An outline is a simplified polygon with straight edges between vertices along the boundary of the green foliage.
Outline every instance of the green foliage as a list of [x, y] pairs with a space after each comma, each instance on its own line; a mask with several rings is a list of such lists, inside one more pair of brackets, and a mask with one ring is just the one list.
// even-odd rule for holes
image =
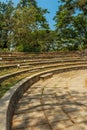
[[85, 48], [87, 47], [87, 10], [86, 12], [87, 8], [87, 2], [86, 0], [82, 1], [84, 0], [66, 0], [68, 1], [64, 0], [58, 0], [62, 3], [61, 4], [58, 11], [56, 12], [56, 16], [54, 18], [56, 22], [56, 26], [57, 38], [58, 45], [59, 43], [61, 47], [62, 46], [66, 48], [66, 47], [70, 50], [76, 50], [80, 48], [81, 46]]
[[78, 3], [77, 4], [82, 11], [83, 9], [84, 14], [86, 14], [87, 16], [87, 0], [78, 0]]
[[5, 2], [1, 3], [0, 1], [0, 48], [5, 49], [3, 48], [8, 48], [9, 46], [8, 41], [8, 37], [10, 30], [10, 26], [11, 28], [10, 23], [10, 17], [12, 13], [12, 12], [14, 9], [12, 1], [8, 1], [8, 3], [3, 3]]
[[[18, 3], [17, 7], [14, 7], [12, 2], [10, 1], [6, 3], [0, 3], [1, 12], [0, 13], [0, 46], [2, 49], [7, 48], [11, 48], [11, 46], [17, 50], [18, 51], [27, 51], [31, 52], [35, 51], [35, 52], [44, 50], [43, 49], [42, 44], [44, 44], [43, 40], [44, 41], [46, 40], [42, 39], [45, 37], [43, 35], [42, 37], [42, 32], [46, 32], [47, 28], [49, 31], [49, 26], [46, 20], [45, 15], [47, 13], [48, 13], [47, 9], [43, 9], [37, 6], [37, 4], [35, 0], [22, 0]], [[46, 38], [46, 35], [45, 36]]]
[[58, 10], [54, 19], [56, 23], [56, 30], [54, 31], [50, 30], [49, 26], [46, 19], [45, 14], [48, 13], [47, 9], [43, 9], [39, 7], [38, 6], [36, 0], [20, 0], [20, 2], [15, 7], [11, 0], [7, 1], [9, 2], [3, 3], [5, 2], [0, 2], [0, 48], [6, 51], [7, 50], [15, 49], [17, 51], [39, 52], [47, 51], [70, 50], [75, 50], [80, 49], [87, 48], [87, 0], [59, 0], [60, 4]]

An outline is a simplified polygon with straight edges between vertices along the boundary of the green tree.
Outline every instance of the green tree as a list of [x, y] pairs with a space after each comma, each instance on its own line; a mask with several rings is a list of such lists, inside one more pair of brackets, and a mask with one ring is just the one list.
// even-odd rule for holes
[[10, 19], [12, 12], [14, 9], [12, 1], [11, 0], [6, 3], [3, 2], [2, 4], [0, 1], [0, 48], [5, 49], [3, 48], [8, 48], [9, 44], [8, 40], [8, 36], [11, 28], [10, 24], [11, 26], [10, 21]]
[[77, 4], [82, 11], [83, 9], [83, 11], [87, 16], [87, 0], [78, 0]]
[[19, 49], [21, 49], [23, 51], [39, 51], [41, 50], [40, 46], [41, 48], [39, 40], [40, 30], [44, 30], [49, 29], [49, 26], [44, 15], [44, 14], [48, 12], [47, 11], [45, 8], [44, 10], [40, 8], [35, 4], [37, 3], [32, 4], [32, 2], [30, 1], [22, 1], [24, 0], [20, 1], [23, 3], [19, 3], [17, 7], [14, 11], [12, 15], [11, 20], [12, 29], [10, 33], [9, 38], [10, 43], [11, 43]]
[[11, 19], [12, 30], [11, 31], [9, 37], [10, 43], [14, 44], [14, 46], [16, 46], [20, 45], [24, 47], [28, 45], [26, 44], [30, 44], [31, 38], [32, 37], [31, 34], [35, 29], [36, 27], [36, 23], [35, 23], [36, 21], [35, 16], [37, 12], [37, 11], [33, 6], [29, 8], [27, 7], [25, 7], [19, 8], [15, 10]]
[[85, 7], [86, 7], [84, 3], [86, 3], [86, 1], [84, 2], [83, 3], [82, 2], [82, 0], [76, 0], [78, 1], [72, 0], [58, 0], [62, 3], [61, 4], [58, 11], [57, 10], [56, 15], [54, 19], [55, 19], [56, 23], [56, 30], [58, 38], [57, 37], [58, 44], [60, 44], [67, 47], [69, 50], [73, 50], [74, 48], [74, 50], [78, 49], [79, 45], [83, 44], [86, 48], [87, 41], [86, 36], [87, 38], [87, 16], [85, 11]]
[[20, 0], [20, 1], [17, 6], [18, 8], [21, 7], [26, 7], [24, 6], [28, 7], [33, 6], [37, 8], [38, 8], [37, 3], [35, 0]]

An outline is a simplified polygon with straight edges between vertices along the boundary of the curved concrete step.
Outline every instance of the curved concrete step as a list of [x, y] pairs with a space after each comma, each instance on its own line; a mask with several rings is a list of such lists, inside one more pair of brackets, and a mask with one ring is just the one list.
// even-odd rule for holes
[[38, 67], [30, 69], [25, 69], [21, 71], [19, 71], [12, 73], [1, 76], [0, 77], [0, 83], [4, 81], [4, 80], [8, 80], [6, 79], [13, 77], [11, 76], [15, 76], [23, 73], [30, 72], [31, 73], [32, 72], [39, 71], [45, 69], [50, 69], [54, 68], [61, 69], [69, 67], [79, 67], [80, 66], [84, 68], [86, 66], [87, 66], [85, 63], [81, 63], [83, 64], [65, 64], [61, 65], [63, 64], [58, 65], [54, 65], [50, 66], [52, 65], [46, 66]]
[[87, 89], [84, 85], [85, 81], [86, 78], [87, 80], [87, 70], [82, 70], [84, 71], [75, 71], [63, 73], [56, 75], [49, 79], [44, 81], [39, 81], [33, 85], [24, 93], [22, 97], [19, 101], [16, 108], [13, 118], [12, 123], [12, 130], [16, 130], [19, 129], [24, 130], [22, 129], [44, 130], [87, 130], [87, 98], [86, 100], [87, 93]]
[[72, 62], [86, 62], [86, 59], [74, 59], [70, 60], [72, 59], [65, 60], [67, 59], [63, 60], [65, 59], [57, 60], [59, 59], [55, 59], [50, 61], [49, 60], [45, 61], [36, 61], [38, 62], [34, 61], [26, 63], [28, 62], [26, 60], [24, 64], [24, 60], [21, 64], [21, 62], [17, 62], [17, 64], [7, 65], [0, 66], [0, 70], [3, 69], [7, 69], [11, 67], [17, 68], [18, 63], [20, 66], [29, 65], [31, 66], [38, 65], [53, 64], [59, 63]]
[[35, 82], [39, 80], [39, 77], [43, 74], [45, 74], [51, 72], [55, 74], [56, 74], [69, 71], [73, 70], [86, 69], [87, 69], [87, 66], [79, 66], [77, 67], [69, 67], [61, 69], [54, 69], [47, 71], [41, 72], [34, 75], [26, 78], [17, 84], [12, 88], [11, 89], [7, 94], [6, 92], [6, 94], [0, 101], [0, 123], [1, 121], [0, 126], [0, 128], [3, 130], [7, 130], [11, 129], [11, 124], [12, 118], [16, 105], [18, 101], [22, 96], [25, 91], [30, 87], [31, 87], [31, 85], [35, 83]]
[[[6, 60], [2, 60], [4, 59], [0, 60], [1, 65], [2, 64], [10, 64], [8, 63], [12, 64], [16, 64], [20, 62], [21, 63], [30, 62], [34, 62], [47, 61], [51, 60], [52, 61], [60, 61], [65, 59], [65, 60], [69, 59], [67, 60], [71, 59], [71, 57], [69, 57], [65, 56], [67, 57], [62, 57], [58, 58], [54, 57], [50, 59], [48, 58], [44, 58], [46, 59], [41, 58], [35, 59], [37, 58], [33, 59], [35, 58], [31, 59], [27, 59], [29, 58], [25, 59], [21, 60], [22, 59], [16, 60], [13, 59], [12, 61]], [[72, 57], [73, 60], [74, 59], [80, 59], [82, 57]], [[83, 59], [84, 59], [84, 58], [83, 57]]]

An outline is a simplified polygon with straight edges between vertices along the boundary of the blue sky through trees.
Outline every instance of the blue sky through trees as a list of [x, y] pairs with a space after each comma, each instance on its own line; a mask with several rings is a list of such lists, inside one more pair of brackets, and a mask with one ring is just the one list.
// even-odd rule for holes
[[55, 20], [54, 22], [53, 19], [54, 15], [55, 17], [56, 12], [58, 9], [58, 1], [56, 0], [37, 0], [39, 6], [43, 8], [47, 8], [50, 13], [45, 15], [47, 16], [46, 17], [50, 26], [51, 29], [54, 29]]
[[[58, 0], [36, 0], [38, 4], [38, 6], [42, 7], [44, 10], [44, 8], [49, 9], [47, 10], [51, 13], [47, 14], [46, 13], [46, 17], [51, 29], [53, 30], [56, 28], [54, 27], [55, 21], [53, 21], [53, 17], [55, 16], [57, 9], [58, 11], [58, 7], [59, 5]], [[20, 0], [13, 0], [14, 4], [17, 4], [19, 1]], [[9, 0], [0, 0], [2, 3], [4, 1], [5, 2]]]

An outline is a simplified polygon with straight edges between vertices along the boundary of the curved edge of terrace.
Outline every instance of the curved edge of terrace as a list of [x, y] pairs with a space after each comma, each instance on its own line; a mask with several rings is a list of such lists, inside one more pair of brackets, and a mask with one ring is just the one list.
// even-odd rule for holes
[[77, 66], [79, 67], [75, 67], [60, 69], [56, 69], [42, 72], [35, 74], [26, 78], [19, 82], [15, 85], [1, 98], [0, 103], [0, 126], [1, 130], [11, 130], [11, 122], [14, 110], [15, 110], [15, 106], [17, 106], [14, 104], [17, 104], [18, 100], [22, 97], [23, 93], [33, 84], [39, 80], [41, 75], [51, 72], [54, 74], [56, 74], [60, 73], [74, 70], [87, 69], [87, 66]]

